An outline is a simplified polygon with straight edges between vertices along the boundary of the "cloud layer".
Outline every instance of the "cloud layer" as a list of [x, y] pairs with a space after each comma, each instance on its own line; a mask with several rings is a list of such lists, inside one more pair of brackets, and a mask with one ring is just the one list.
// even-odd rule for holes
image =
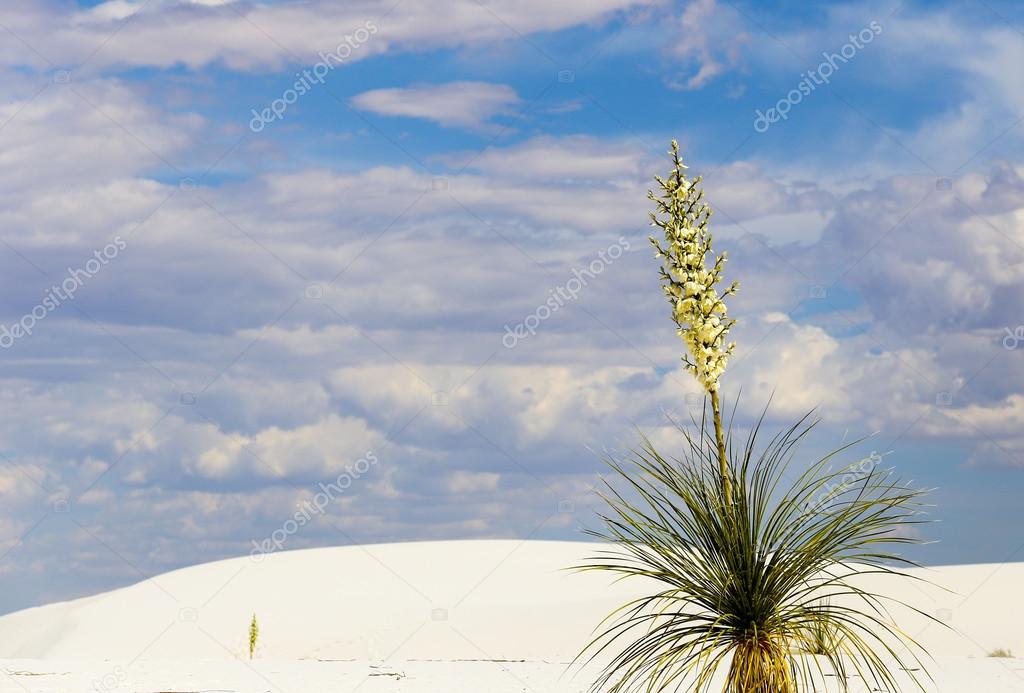
[[[1013, 512], [999, 476], [1024, 469], [1020, 356], [1024, 349], [1024, 174], [1010, 129], [997, 147], [981, 148], [980, 133], [1017, 103], [988, 59], [1012, 61], [1015, 49], [1002, 25], [983, 26], [954, 67], [941, 54], [914, 69], [988, 76], [950, 102], [881, 133], [872, 123], [827, 138], [790, 121], [759, 137], [750, 126], [752, 108], [788, 85], [792, 72], [761, 34], [770, 30], [803, 54], [828, 49], [839, 28], [854, 31], [878, 13], [872, 5], [769, 27], [712, 2], [641, 9], [628, 2], [481, 3], [454, 1], [439, 4], [118, 2], [56, 9], [22, 1], [4, 5], [0, 79], [9, 96], [0, 107], [0, 188], [5, 270], [0, 321], [8, 329], [114, 238], [126, 247], [0, 355], [5, 405], [0, 452], [0, 568], [14, 584], [6, 608], [80, 594], [188, 563], [244, 553], [293, 515], [296, 507], [372, 452], [377, 460], [284, 547], [446, 537], [570, 537], [590, 519], [602, 453], [629, 449], [638, 426], [665, 447], [677, 444], [665, 414], [684, 419], [699, 408], [696, 387], [679, 368], [679, 351], [646, 242], [646, 189], [667, 164], [660, 149], [678, 131], [715, 209], [716, 244], [729, 252], [728, 272], [743, 283], [735, 304], [739, 348], [726, 387], [745, 392], [736, 416], [740, 429], [772, 398], [772, 425], [819, 407], [823, 430], [811, 450], [867, 434], [928, 485], [957, 478], [949, 505]], [[381, 30], [347, 61], [345, 78], [303, 97], [275, 127], [257, 134], [244, 127], [249, 110], [369, 19]], [[912, 8], [888, 20], [871, 60], [889, 61], [950, 31], [951, 16]], [[933, 143], [954, 132], [959, 168], [932, 170]], [[746, 70], [768, 85], [747, 102], [723, 88], [746, 81]], [[824, 92], [805, 111], [833, 104], [829, 123], [849, 123], [850, 109]], [[657, 42], [657, 68], [636, 52], [636, 33]], [[1011, 533], [978, 513], [978, 528], [1008, 540]], [[971, 547], [951, 545], [944, 559], [976, 558]], [[519, 324], [534, 326], [510, 347], [504, 337]], [[850, 68], [848, 88], [877, 80]], [[908, 168], [904, 148], [924, 154]], [[855, 103], [871, 108], [870, 88]]]

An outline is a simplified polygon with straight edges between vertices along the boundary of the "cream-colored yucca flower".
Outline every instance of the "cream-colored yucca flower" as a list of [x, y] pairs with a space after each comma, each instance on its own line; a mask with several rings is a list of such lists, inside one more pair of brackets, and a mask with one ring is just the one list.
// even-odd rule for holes
[[706, 257], [712, 250], [712, 237], [707, 227], [713, 211], [703, 200], [704, 192], [700, 185], [702, 177], [689, 181], [685, 175], [686, 167], [680, 158], [678, 143], [673, 139], [671, 152], [674, 168], [667, 178], [655, 177], [662, 190], [657, 196], [652, 190], [647, 194], [656, 206], [656, 211], [650, 214], [652, 224], [664, 231], [664, 246], [656, 237], [649, 238], [663, 264], [660, 270], [663, 288], [671, 304], [673, 318], [678, 328], [677, 332], [687, 346], [688, 355], [683, 357], [686, 368], [692, 372], [709, 393], [717, 394], [720, 379], [736, 344], [726, 341], [729, 330], [735, 322], [727, 317], [727, 308], [723, 299], [736, 292], [738, 284], [734, 282], [719, 295], [716, 287], [722, 280], [722, 269], [726, 259], [726, 253], [716, 256], [712, 267], [706, 266]]

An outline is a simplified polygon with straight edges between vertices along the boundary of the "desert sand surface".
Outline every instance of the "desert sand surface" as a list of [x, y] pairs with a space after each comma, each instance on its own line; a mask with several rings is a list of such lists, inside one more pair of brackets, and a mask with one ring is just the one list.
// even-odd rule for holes
[[[281, 693], [321, 691], [586, 691], [594, 670], [567, 667], [602, 617], [625, 601], [648, 591], [652, 585], [629, 581], [611, 584], [607, 575], [566, 571], [600, 548], [597, 544], [509, 540], [405, 543], [287, 551], [220, 561], [174, 571], [104, 594], [20, 611], [0, 618], [0, 691], [118, 691], [153, 692], [274, 691]], [[987, 657], [996, 647], [1024, 653], [1024, 563], [936, 567], [911, 571], [928, 581], [889, 581], [887, 592], [939, 620], [939, 624], [902, 609], [897, 615], [900, 625], [934, 655], [932, 691], [1024, 691], [1024, 660]], [[254, 613], [261, 629], [254, 660], [249, 659], [247, 629]], [[819, 690], [839, 690], [833, 680]], [[872, 690], [854, 680], [852, 690]]]

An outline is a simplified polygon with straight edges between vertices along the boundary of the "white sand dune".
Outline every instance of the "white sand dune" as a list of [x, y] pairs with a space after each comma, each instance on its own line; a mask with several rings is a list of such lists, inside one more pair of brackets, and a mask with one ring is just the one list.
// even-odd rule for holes
[[[0, 618], [0, 656], [8, 676], [0, 680], [0, 690], [279, 690], [347, 690], [359, 684], [362, 690], [490, 690], [579, 691], [587, 682], [562, 678], [565, 668], [601, 618], [628, 599], [650, 589], [643, 582], [610, 584], [607, 576], [565, 571], [600, 547], [574, 542], [464, 541], [395, 544], [303, 550], [227, 560], [182, 569], [100, 595], [21, 611]], [[1024, 653], [1024, 563], [942, 567], [914, 572], [943, 587], [905, 581], [888, 587], [893, 595], [949, 624], [949, 629], [903, 612], [899, 623], [938, 658], [939, 690], [1024, 690], [1024, 661], [984, 657], [996, 647]], [[256, 665], [248, 664], [247, 626], [254, 612], [261, 625]]]

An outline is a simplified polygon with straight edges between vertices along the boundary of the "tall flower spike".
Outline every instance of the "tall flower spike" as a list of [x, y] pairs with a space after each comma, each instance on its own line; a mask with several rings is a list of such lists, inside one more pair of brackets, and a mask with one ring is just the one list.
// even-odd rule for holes
[[662, 262], [660, 272], [663, 289], [672, 308], [672, 316], [689, 353], [683, 357], [685, 366], [710, 394], [717, 395], [719, 380], [735, 347], [735, 343], [727, 342], [728, 331], [736, 322], [728, 318], [724, 297], [735, 294], [739, 284], [734, 282], [719, 295], [716, 286], [722, 282], [726, 253], [719, 254], [709, 268], [706, 262], [707, 255], [712, 252], [712, 237], [708, 229], [713, 210], [703, 201], [702, 176], [689, 181], [685, 174], [687, 168], [680, 157], [678, 143], [673, 139], [670, 152], [675, 166], [667, 178], [655, 177], [661, 189], [659, 194], [649, 190], [648, 196], [655, 204], [655, 211], [650, 214], [652, 226], [660, 228], [664, 234], [664, 244], [652, 235], [650, 240]]

